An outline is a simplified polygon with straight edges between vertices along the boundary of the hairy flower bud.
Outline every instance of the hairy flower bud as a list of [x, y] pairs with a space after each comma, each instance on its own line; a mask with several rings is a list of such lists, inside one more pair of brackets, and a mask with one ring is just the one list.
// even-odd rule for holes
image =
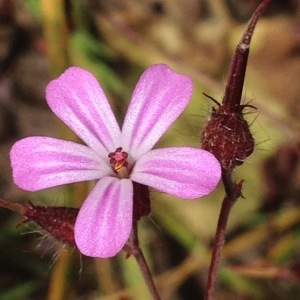
[[243, 164], [246, 158], [253, 152], [255, 144], [247, 122], [244, 118], [242, 112], [227, 112], [223, 105], [218, 109], [213, 109], [210, 119], [203, 132], [201, 140], [203, 149], [204, 149], [214, 154], [221, 164], [223, 170], [232, 170], [237, 166]]
[[255, 143], [247, 122], [244, 118], [243, 111], [245, 107], [254, 107], [250, 105], [241, 105], [241, 101], [244, 82], [248, 59], [251, 39], [257, 22], [259, 17], [269, 5], [270, 1], [264, 1], [261, 5], [254, 13], [243, 36], [236, 49], [231, 65], [225, 92], [223, 99], [221, 104], [209, 96], [207, 96], [219, 105], [218, 109], [213, 109], [211, 116], [202, 134], [201, 138], [203, 149], [213, 153], [220, 163], [223, 171], [231, 171], [237, 166], [243, 164], [244, 160], [254, 151]]
[[37, 223], [40, 227], [50, 233], [54, 237], [60, 241], [68, 244], [71, 246], [76, 247], [74, 236], [74, 227], [77, 216], [79, 209], [66, 207], [35, 206], [31, 203], [28, 205], [22, 205], [22, 214], [28, 219], [25, 221], [33, 221]]
[[78, 213], [79, 209], [74, 208], [62, 207], [57, 207], [43, 206], [35, 205], [30, 202], [27, 204], [20, 204], [13, 202], [0, 201], [0, 206], [4, 207], [17, 212], [26, 218], [23, 223], [32, 221], [36, 223], [44, 230], [45, 230], [55, 238], [63, 243], [66, 243], [73, 247], [76, 247], [74, 236], [74, 226]]

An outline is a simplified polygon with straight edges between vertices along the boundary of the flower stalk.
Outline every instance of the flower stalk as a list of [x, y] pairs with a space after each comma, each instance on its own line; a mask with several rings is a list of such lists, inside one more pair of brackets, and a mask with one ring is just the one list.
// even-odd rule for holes
[[134, 220], [133, 223], [132, 229], [127, 246], [127, 251], [129, 250], [128, 254], [132, 254], [135, 258], [145, 282], [151, 295], [153, 300], [159, 300], [161, 299], [158, 292], [156, 287], [149, 267], [143, 253], [142, 249], [140, 248], [138, 236], [138, 222]]
[[255, 108], [248, 104], [241, 104], [242, 94], [249, 53], [251, 40], [256, 25], [259, 18], [270, 4], [271, 0], [266, 0], [261, 3], [253, 14], [246, 30], [241, 40], [237, 46], [231, 65], [224, 96], [221, 105], [215, 100], [213, 100], [219, 106], [213, 109], [211, 117], [206, 126], [201, 137], [203, 148], [204, 149], [213, 153], [220, 163], [222, 168], [222, 179], [225, 191], [225, 196], [222, 205], [217, 226], [209, 271], [206, 288], [205, 300], [212, 300], [216, 286], [218, 270], [222, 251], [225, 240], [225, 233], [230, 212], [237, 199], [242, 196], [242, 181], [239, 183], [235, 183], [232, 178], [232, 172], [236, 166], [243, 164], [246, 158], [254, 151], [255, 143], [248, 124], [243, 115], [243, 110], [248, 107]]
[[205, 300], [213, 300], [214, 291], [217, 280], [217, 274], [220, 263], [221, 255], [224, 243], [225, 243], [225, 236], [227, 224], [229, 217], [231, 209], [236, 202], [239, 197], [242, 196], [242, 181], [239, 183], [234, 183], [231, 177], [231, 173], [223, 173], [222, 178], [226, 193], [221, 208], [216, 231], [213, 249], [212, 251], [211, 262], [209, 270], [206, 288], [205, 293]]

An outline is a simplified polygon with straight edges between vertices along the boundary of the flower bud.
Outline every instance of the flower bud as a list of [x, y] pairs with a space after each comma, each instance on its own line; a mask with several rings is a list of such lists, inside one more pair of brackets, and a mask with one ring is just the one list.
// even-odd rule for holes
[[243, 36], [236, 48], [231, 64], [224, 96], [221, 104], [209, 96], [207, 96], [219, 105], [218, 109], [213, 109], [211, 116], [202, 134], [201, 138], [203, 149], [213, 153], [220, 163], [223, 171], [231, 171], [237, 166], [243, 164], [246, 158], [253, 152], [255, 144], [247, 122], [244, 118], [243, 111], [245, 107], [254, 107], [248, 104], [242, 106], [241, 101], [244, 82], [248, 59], [251, 40], [258, 19], [268, 6], [271, 1], [264, 1], [258, 8], [253, 15]]
[[74, 236], [74, 227], [77, 216], [79, 209], [66, 207], [35, 206], [31, 203], [28, 205], [23, 205], [21, 212], [26, 217], [27, 221], [32, 221], [36, 222], [39, 226], [48, 232], [54, 237], [60, 241], [68, 244], [71, 246], [76, 247]]
[[62, 207], [57, 207], [43, 206], [35, 205], [30, 202], [27, 204], [21, 204], [13, 202], [9, 202], [0, 200], [0, 206], [4, 207], [17, 212], [26, 218], [22, 223], [33, 221], [38, 224], [41, 228], [45, 230], [58, 240], [71, 246], [76, 247], [74, 236], [74, 226], [77, 216], [79, 209], [74, 208]]
[[247, 122], [244, 118], [242, 112], [229, 112], [224, 109], [224, 106], [220, 106], [217, 110], [213, 109], [210, 120], [208, 122], [203, 132], [201, 139], [203, 149], [204, 149], [214, 154], [221, 164], [223, 170], [232, 170], [237, 166], [243, 164], [246, 158], [253, 152], [255, 144]]

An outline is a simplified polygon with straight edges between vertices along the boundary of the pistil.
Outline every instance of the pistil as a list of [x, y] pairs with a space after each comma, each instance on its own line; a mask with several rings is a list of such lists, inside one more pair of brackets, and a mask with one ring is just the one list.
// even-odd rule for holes
[[116, 151], [109, 153], [108, 157], [110, 158], [110, 163], [114, 169], [114, 170], [117, 174], [119, 178], [127, 178], [129, 177], [128, 170], [128, 164], [127, 160], [128, 156], [128, 153], [124, 151], [122, 151], [122, 147], [120, 147], [116, 149]]

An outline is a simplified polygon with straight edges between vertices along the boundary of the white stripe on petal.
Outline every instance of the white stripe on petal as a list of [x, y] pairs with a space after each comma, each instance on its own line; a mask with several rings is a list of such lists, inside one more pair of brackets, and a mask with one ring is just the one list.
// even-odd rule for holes
[[131, 155], [135, 160], [141, 155], [152, 149], [155, 144], [159, 139], [184, 110], [191, 97], [193, 88], [191, 79], [175, 72], [165, 65], [161, 64], [149, 67], [142, 75], [134, 91], [124, 122], [122, 129], [122, 145], [125, 151], [129, 151]]
[[11, 163], [13, 171], [13, 178], [16, 185], [26, 190], [35, 191], [47, 188], [75, 182], [99, 179], [105, 176], [114, 174], [110, 166], [108, 161], [99, 156], [91, 149], [86, 146], [72, 142], [46, 137], [29, 137], [16, 142], [13, 146], [10, 153]]
[[132, 225], [133, 201], [133, 186], [131, 180], [127, 179], [121, 179], [110, 177], [105, 177], [99, 181], [88, 196], [80, 209], [75, 226], [75, 241], [81, 253], [88, 256], [105, 258], [114, 256], [121, 251], [129, 236]]
[[101, 156], [104, 152], [108, 153], [119, 147], [120, 137], [120, 129], [111, 108], [103, 91], [96, 79], [91, 73], [78, 67], [71, 67], [65, 71], [62, 75], [48, 84], [46, 88], [46, 96], [48, 104], [53, 112], [67, 125], [89, 146]]
[[199, 149], [184, 147], [174, 147], [151, 150], [138, 159], [130, 177], [134, 181], [154, 188], [161, 191], [178, 197], [191, 199], [200, 197], [208, 194], [214, 190], [220, 179], [221, 175], [221, 170], [220, 165], [216, 158], [209, 152]]

